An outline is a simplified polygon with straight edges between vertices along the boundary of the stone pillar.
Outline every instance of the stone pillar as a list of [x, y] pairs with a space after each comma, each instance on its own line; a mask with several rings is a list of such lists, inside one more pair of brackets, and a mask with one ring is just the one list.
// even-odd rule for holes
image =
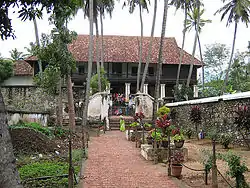
[[196, 98], [198, 97], [198, 89], [197, 85], [193, 85], [193, 95], [194, 93], [193, 97]]
[[126, 101], [129, 101], [130, 89], [130, 87], [131, 83], [125, 83], [125, 95]]
[[161, 91], [160, 89], [161, 93], [160, 97], [161, 99], [165, 97], [165, 84], [161, 84]]
[[148, 93], [148, 84], [144, 84], [143, 93], [149, 94]]

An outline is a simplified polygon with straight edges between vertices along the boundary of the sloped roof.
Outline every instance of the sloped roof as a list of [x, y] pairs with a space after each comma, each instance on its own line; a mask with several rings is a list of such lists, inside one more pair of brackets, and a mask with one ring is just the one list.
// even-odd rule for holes
[[31, 66], [26, 61], [22, 60], [19, 60], [15, 62], [14, 65], [14, 75], [17, 76], [32, 76], [33, 74], [33, 70]]
[[[137, 63], [139, 60], [139, 50], [140, 36], [115, 36], [103, 35], [104, 45], [104, 62], [120, 62]], [[88, 62], [89, 35], [78, 35], [76, 40], [71, 44], [69, 45], [69, 49], [78, 62]], [[165, 64], [179, 64], [180, 49], [177, 44], [174, 37], [164, 38], [163, 59]], [[154, 37], [153, 41], [152, 50], [151, 63], [157, 63], [160, 41], [160, 37]], [[144, 64], [146, 61], [150, 40], [150, 37], [143, 37], [142, 60]], [[184, 55], [183, 59], [182, 64], [190, 64], [192, 56], [184, 50]], [[96, 39], [94, 36], [94, 48], [93, 53], [94, 57], [93, 60], [95, 63], [96, 51]], [[201, 62], [195, 58], [194, 65], [201, 66]], [[36, 57], [32, 56], [25, 60], [32, 61], [36, 60]], [[101, 41], [99, 45], [101, 46]]]

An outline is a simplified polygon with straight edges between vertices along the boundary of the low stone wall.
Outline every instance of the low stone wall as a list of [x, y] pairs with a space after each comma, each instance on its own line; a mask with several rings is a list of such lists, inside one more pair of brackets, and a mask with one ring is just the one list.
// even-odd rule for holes
[[165, 105], [171, 109], [171, 110], [175, 112], [174, 117], [175, 115], [174, 121], [177, 125], [183, 128], [195, 128], [195, 124], [191, 122], [190, 117], [191, 110], [193, 106], [198, 106], [201, 111], [201, 115], [202, 119], [199, 125], [199, 129], [203, 129], [206, 133], [213, 128], [216, 128], [218, 132], [225, 132], [223, 133], [230, 132], [235, 134], [235, 141], [238, 142], [241, 137], [236, 128], [234, 124], [235, 111], [239, 105], [250, 105], [250, 92], [243, 92], [245, 93], [240, 93], [228, 95], [217, 97], [213, 97], [201, 99], [172, 103], [168, 103]]
[[44, 126], [47, 126], [48, 121], [49, 117], [49, 112], [35, 112], [17, 111], [7, 110], [7, 115], [8, 125], [12, 125], [16, 124], [20, 121], [29, 122], [36, 122]]

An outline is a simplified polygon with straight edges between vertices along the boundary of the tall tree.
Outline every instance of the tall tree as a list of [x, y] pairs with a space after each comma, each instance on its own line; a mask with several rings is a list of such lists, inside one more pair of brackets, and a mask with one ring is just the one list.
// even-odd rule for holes
[[[134, 12], [136, 6], [138, 5], [139, 7], [140, 24], [141, 28], [141, 32], [139, 48], [139, 60], [137, 72], [137, 82], [136, 91], [139, 91], [140, 87], [140, 76], [141, 72], [142, 56], [142, 50], [143, 34], [143, 24], [142, 13], [142, 9], [146, 9], [148, 12], [148, 8], [147, 1], [145, 0], [138, 0], [140, 1], [134, 0], [128, 0], [129, 12], [132, 13]], [[124, 4], [125, 7], [127, 5], [125, 1]]]
[[247, 27], [250, 20], [250, 1], [248, 0], [230, 0], [232, 1], [226, 0], [222, 0], [223, 3], [225, 3], [226, 1], [230, 1], [223, 6], [223, 7], [218, 10], [217, 10], [215, 14], [219, 13], [223, 15], [221, 17], [221, 21], [224, 19], [227, 14], [229, 14], [227, 19], [227, 23], [226, 26], [228, 26], [232, 23], [234, 22], [234, 33], [232, 47], [231, 53], [228, 65], [228, 67], [224, 81], [224, 84], [221, 90], [221, 95], [223, 94], [228, 82], [229, 74], [233, 58], [236, 39], [237, 30], [238, 24], [240, 21], [246, 24]]
[[157, 4], [157, 0], [155, 0], [154, 3], [154, 9], [153, 18], [151, 30], [151, 34], [149, 46], [148, 51], [146, 62], [144, 70], [142, 79], [140, 88], [140, 92], [143, 92], [143, 89], [146, 77], [148, 71], [148, 67], [151, 60], [152, 51], [152, 47], [154, 38], [155, 22], [156, 20]]
[[[35, 17], [34, 16], [33, 20], [35, 32], [36, 44], [39, 48], [40, 45], [39, 36], [37, 22]], [[41, 74], [43, 70], [42, 69], [42, 63], [39, 59], [38, 61], [39, 71]]]
[[[191, 14], [189, 11], [186, 26], [186, 30], [190, 30], [189, 31], [193, 28], [194, 28], [196, 33], [197, 33], [197, 37], [199, 48], [200, 58], [202, 65], [202, 88], [204, 91], [204, 66], [202, 52], [200, 39], [200, 35], [202, 28], [203, 27], [204, 27], [206, 23], [210, 23], [213, 22], [209, 19], [203, 19], [201, 18], [204, 13], [205, 10], [203, 9], [199, 9], [200, 12], [198, 12], [198, 8], [194, 8], [191, 12]], [[200, 17], [199, 20], [199, 25], [197, 25], [198, 23], [198, 16]]]
[[[196, 49], [197, 42], [198, 36], [198, 30], [195, 29], [195, 35], [193, 47], [192, 56], [191, 62], [189, 70], [189, 72], [187, 80], [186, 86], [189, 87], [191, 79], [192, 73], [193, 73], [194, 57]], [[198, 15], [197, 16], [197, 21], [195, 22], [198, 22], [194, 25], [196, 26], [194, 27], [199, 26], [200, 18], [200, 14], [199, 16], [200, 10], [200, 6], [201, 4], [199, 0], [196, 0], [196, 2], [194, 6], [194, 10], [196, 7]]]
[[88, 70], [87, 81], [85, 95], [85, 99], [83, 115], [82, 122], [82, 126], [85, 127], [87, 126], [88, 108], [89, 103], [90, 89], [90, 84], [92, 72], [93, 53], [93, 32], [94, 12], [93, 7], [94, 9], [94, 4], [93, 0], [90, 0], [89, 3], [89, 39], [89, 43], [88, 60]]
[[176, 10], [180, 9], [180, 8], [184, 10], [184, 16], [183, 29], [182, 34], [183, 32], [182, 43], [182, 47], [180, 53], [179, 63], [177, 73], [176, 86], [175, 88], [177, 89], [179, 85], [179, 82], [181, 67], [184, 51], [184, 48], [186, 35], [186, 31], [187, 15], [188, 15], [187, 13], [192, 9], [193, 1], [195, 0], [172, 0], [170, 3], [170, 5], [174, 5], [176, 8]]
[[154, 120], [155, 118], [156, 120], [156, 112], [159, 105], [159, 101], [160, 83], [162, 70], [163, 58], [163, 52], [164, 42], [165, 36], [166, 26], [168, 11], [168, 0], [164, 0], [164, 10], [163, 15], [162, 26], [160, 42], [158, 58], [157, 68], [156, 75], [155, 95], [155, 101], [153, 107]]

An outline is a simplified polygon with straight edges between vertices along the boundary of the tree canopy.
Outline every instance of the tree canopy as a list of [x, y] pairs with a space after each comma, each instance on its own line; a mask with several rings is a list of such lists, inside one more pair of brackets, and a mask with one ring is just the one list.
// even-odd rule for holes
[[4, 81], [9, 78], [13, 75], [13, 62], [11, 60], [7, 60], [2, 58], [0, 58], [0, 84]]

